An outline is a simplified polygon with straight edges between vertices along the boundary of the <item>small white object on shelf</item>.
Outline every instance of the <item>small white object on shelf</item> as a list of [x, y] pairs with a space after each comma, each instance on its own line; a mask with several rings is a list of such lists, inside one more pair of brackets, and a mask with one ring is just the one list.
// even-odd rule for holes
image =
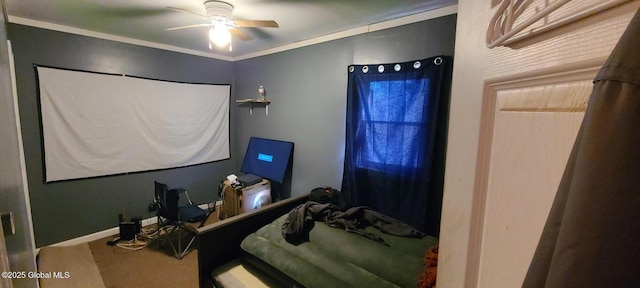
[[260, 87], [259, 85], [258, 92], [259, 96], [259, 100], [264, 100], [262, 101], [266, 100], [266, 92], [265, 88], [261, 85]]

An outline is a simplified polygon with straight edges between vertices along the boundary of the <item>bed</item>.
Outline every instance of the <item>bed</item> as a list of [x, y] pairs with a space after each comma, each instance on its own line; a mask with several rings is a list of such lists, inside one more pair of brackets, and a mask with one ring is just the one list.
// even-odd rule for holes
[[436, 237], [426, 236], [419, 238], [403, 237], [382, 233], [377, 229], [370, 226], [364, 229], [367, 235], [379, 236], [382, 242], [360, 234], [348, 232], [344, 229], [334, 228], [321, 221], [315, 221], [312, 229], [308, 230], [308, 237], [294, 245], [283, 238], [283, 226], [291, 213], [287, 213], [245, 237], [241, 244], [242, 258], [244, 262], [262, 271], [274, 276], [275, 280], [287, 287], [416, 287], [425, 271], [425, 261], [428, 250], [432, 252], [438, 241]]

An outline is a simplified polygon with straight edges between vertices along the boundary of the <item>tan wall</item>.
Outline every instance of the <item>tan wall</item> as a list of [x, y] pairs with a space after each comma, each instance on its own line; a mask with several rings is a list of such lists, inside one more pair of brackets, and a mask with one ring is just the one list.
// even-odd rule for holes
[[[613, 48], [640, 3], [632, 1], [510, 46], [488, 49], [485, 39], [487, 29], [502, 0], [460, 0], [458, 8], [457, 29], [447, 157], [438, 267], [438, 287], [518, 287], [522, 282], [545, 221], [580, 122], [593, 77]], [[529, 27], [541, 27], [558, 19], [576, 14], [592, 6], [615, 1], [575, 0]], [[513, 25], [517, 25], [555, 1], [532, 1], [531, 5]]]

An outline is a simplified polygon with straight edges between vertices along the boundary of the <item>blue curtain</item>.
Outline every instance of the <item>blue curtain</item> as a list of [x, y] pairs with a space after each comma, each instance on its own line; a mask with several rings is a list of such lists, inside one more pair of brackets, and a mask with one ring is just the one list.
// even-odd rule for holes
[[345, 156], [342, 191], [351, 205], [364, 205], [403, 221], [431, 235], [438, 235], [441, 209], [447, 119], [448, 115], [451, 57], [439, 56], [421, 60], [402, 63], [349, 66], [348, 81]]

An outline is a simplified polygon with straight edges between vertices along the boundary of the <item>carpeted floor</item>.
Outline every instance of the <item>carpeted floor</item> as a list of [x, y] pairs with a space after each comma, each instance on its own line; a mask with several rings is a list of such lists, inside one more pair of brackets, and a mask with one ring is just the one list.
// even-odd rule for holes
[[98, 268], [95, 262], [88, 244], [84, 243], [82, 244], [65, 247], [46, 247], [41, 249], [38, 255], [38, 267], [40, 287], [45, 288], [87, 287], [90, 288], [104, 288], [105, 286]]
[[89, 246], [104, 282], [106, 288], [145, 287], [198, 287], [197, 249], [192, 251], [180, 260], [174, 257], [170, 246], [167, 242], [161, 249], [157, 242], [153, 242], [143, 249], [135, 251], [129, 250], [116, 246], [110, 246], [105, 243], [112, 238], [107, 238], [90, 242]]
[[[181, 259], [174, 258], [174, 253], [170, 245], [166, 242], [161, 248], [157, 240], [152, 241], [143, 249], [134, 251], [115, 246], [110, 246], [106, 243], [113, 238], [109, 237], [88, 243], [91, 251], [104, 281], [106, 288], [151, 287], [157, 288], [168, 287], [198, 287], [198, 263], [197, 250], [193, 250]], [[207, 220], [205, 226], [218, 221], [219, 215], [214, 212]], [[196, 227], [198, 224], [187, 224]], [[196, 248], [196, 242], [191, 246]], [[152, 227], [144, 227], [152, 230]]]
[[[198, 267], [197, 250], [193, 249], [181, 259], [176, 258], [170, 244], [166, 241], [161, 248], [157, 239], [152, 240], [145, 246], [139, 246], [133, 251], [131, 246], [123, 247], [106, 243], [114, 237], [109, 237], [73, 246], [55, 247], [43, 247], [38, 254], [38, 269], [43, 275], [39, 285], [43, 288], [84, 287], [98, 288], [161, 287], [198, 287]], [[190, 238], [191, 234], [183, 234], [183, 248]], [[177, 246], [177, 238], [173, 237], [173, 242]], [[154, 227], [144, 227], [154, 231]], [[121, 240], [120, 244], [127, 244]], [[52, 273], [58, 273], [57, 277]], [[53, 275], [49, 279], [47, 275]], [[195, 243], [191, 246], [196, 247]]]
[[[198, 263], [197, 250], [193, 250], [180, 260], [174, 257], [174, 253], [170, 245], [166, 243], [160, 248], [157, 240], [151, 241], [145, 248], [138, 250], [130, 250], [116, 246], [111, 246], [106, 243], [114, 237], [109, 237], [78, 245], [65, 247], [46, 247], [41, 249], [38, 258], [39, 271], [56, 271], [69, 272], [69, 279], [42, 279], [41, 288], [76, 287], [114, 288], [145, 287], [161, 288], [165, 287], [198, 288]], [[236, 261], [218, 269], [218, 280], [226, 287], [276, 287], [267, 278], [257, 273], [253, 273]], [[217, 221], [217, 216], [208, 218], [206, 225]]]

